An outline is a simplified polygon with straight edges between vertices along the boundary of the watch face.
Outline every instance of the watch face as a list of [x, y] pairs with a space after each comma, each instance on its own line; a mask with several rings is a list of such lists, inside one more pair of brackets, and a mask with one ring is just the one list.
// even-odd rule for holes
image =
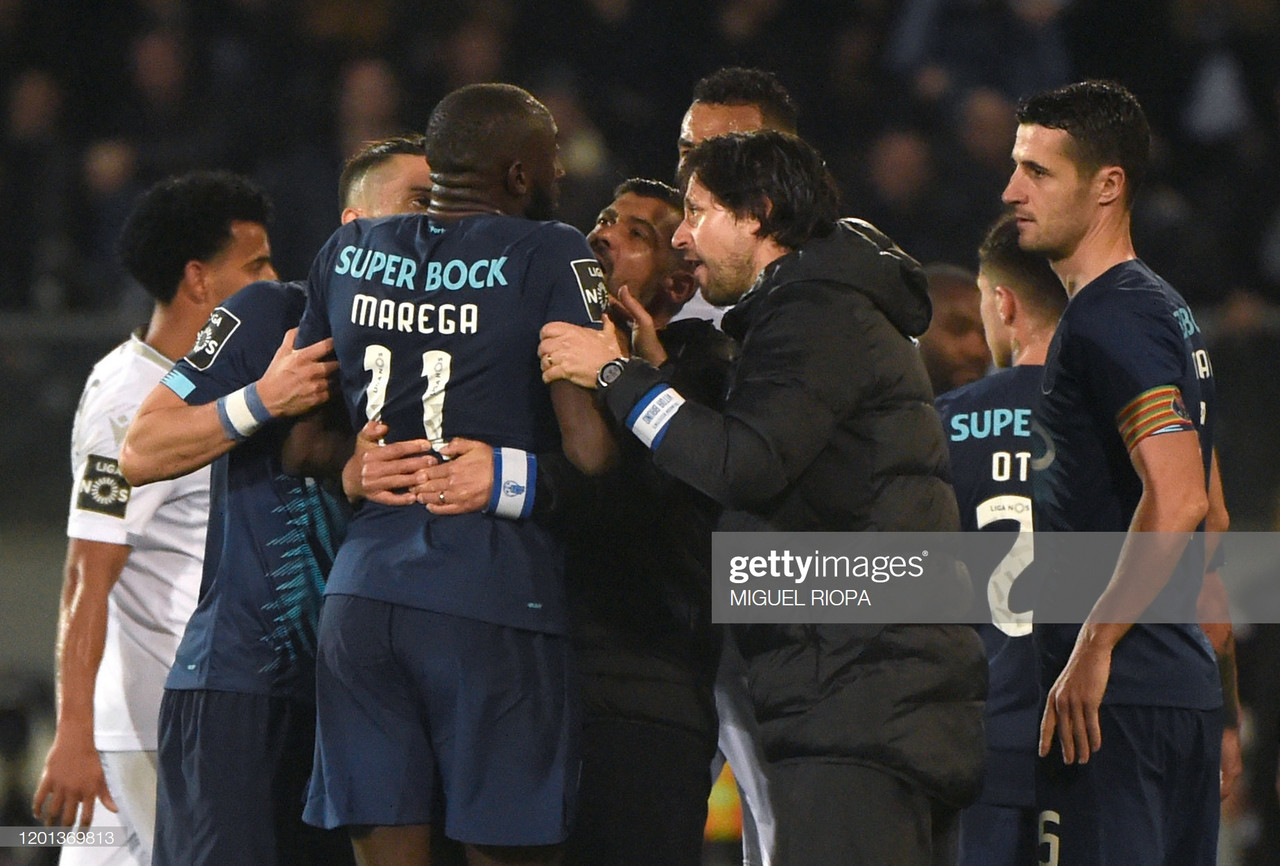
[[612, 360], [603, 365], [598, 374], [598, 384], [607, 386], [617, 379], [623, 370], [624, 364], [619, 360]]

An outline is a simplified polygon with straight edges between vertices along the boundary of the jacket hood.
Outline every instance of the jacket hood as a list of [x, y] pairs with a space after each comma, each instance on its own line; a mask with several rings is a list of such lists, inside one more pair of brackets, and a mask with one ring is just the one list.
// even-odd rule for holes
[[824, 238], [816, 238], [772, 263], [763, 270], [756, 284], [726, 316], [727, 333], [733, 325], [746, 324], [746, 318], [752, 309], [765, 296], [790, 283], [818, 281], [842, 285], [867, 296], [904, 336], [916, 338], [927, 329], [932, 314], [926, 275], [921, 265], [871, 224], [854, 218], [840, 219], [834, 233]]

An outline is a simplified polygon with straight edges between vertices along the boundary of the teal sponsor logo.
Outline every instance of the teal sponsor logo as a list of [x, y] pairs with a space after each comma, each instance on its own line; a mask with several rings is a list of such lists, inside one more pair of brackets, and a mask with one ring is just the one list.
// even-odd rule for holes
[[949, 438], [954, 442], [1000, 436], [1007, 431], [1018, 437], [1031, 437], [1031, 410], [1024, 408], [1017, 409], [997, 408], [958, 414], [952, 417], [950, 422], [951, 430]]
[[[333, 269], [334, 274], [393, 287], [414, 290], [418, 288], [419, 263], [407, 257], [348, 244], [339, 251]], [[504, 272], [507, 256], [474, 260], [452, 259], [445, 261], [429, 261], [423, 264], [422, 271], [421, 290], [430, 292], [442, 289], [456, 291], [464, 288], [481, 289], [509, 285]]]

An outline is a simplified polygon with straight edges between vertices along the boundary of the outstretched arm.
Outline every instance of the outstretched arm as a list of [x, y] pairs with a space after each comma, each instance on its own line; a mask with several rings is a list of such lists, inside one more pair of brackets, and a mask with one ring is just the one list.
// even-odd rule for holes
[[[773, 315], [752, 330], [753, 356], [740, 358], [733, 393], [722, 412], [695, 403], [669, 380], [671, 371], [659, 371], [643, 361], [633, 360], [604, 392], [603, 401], [614, 419], [653, 451], [656, 466], [728, 507], [752, 509], [770, 501], [800, 475], [828, 443], [838, 418], [858, 403], [868, 384], [874, 361], [840, 366], [836, 377], [831, 359], [853, 357], [864, 350], [839, 317], [797, 291], [790, 308]], [[562, 323], [544, 325], [539, 352], [544, 358], [544, 381], [568, 380], [585, 386], [594, 385], [598, 369], [609, 357], [607, 344], [592, 332]]]
[[245, 436], [244, 431], [271, 418], [301, 415], [325, 402], [329, 396], [329, 380], [338, 367], [336, 361], [330, 360], [332, 341], [327, 339], [301, 349], [293, 349], [296, 328], [287, 332], [265, 373], [253, 385], [221, 400], [200, 405], [189, 405], [163, 382], [155, 387], [144, 401], [129, 430], [121, 450], [120, 467], [127, 480], [134, 486], [184, 475], [201, 468], [228, 451]]
[[33, 816], [48, 825], [71, 826], [80, 812], [80, 826], [89, 826], [98, 798], [112, 811], [117, 811], [104, 776], [94, 739], [94, 699], [97, 673], [103, 656], [107, 630], [108, 596], [122, 571], [130, 551], [130, 546], [72, 538], [69, 542], [60, 606], [57, 646], [57, 728], [33, 801]]

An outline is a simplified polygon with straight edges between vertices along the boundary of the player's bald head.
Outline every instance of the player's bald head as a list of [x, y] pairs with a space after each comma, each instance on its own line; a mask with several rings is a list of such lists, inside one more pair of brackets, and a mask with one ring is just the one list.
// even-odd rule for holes
[[555, 136], [555, 124], [550, 112], [527, 91], [510, 84], [485, 83], [465, 86], [454, 91], [441, 100], [431, 114], [426, 131], [426, 156], [434, 171], [445, 174], [486, 173], [523, 157], [525, 148], [534, 136]]

